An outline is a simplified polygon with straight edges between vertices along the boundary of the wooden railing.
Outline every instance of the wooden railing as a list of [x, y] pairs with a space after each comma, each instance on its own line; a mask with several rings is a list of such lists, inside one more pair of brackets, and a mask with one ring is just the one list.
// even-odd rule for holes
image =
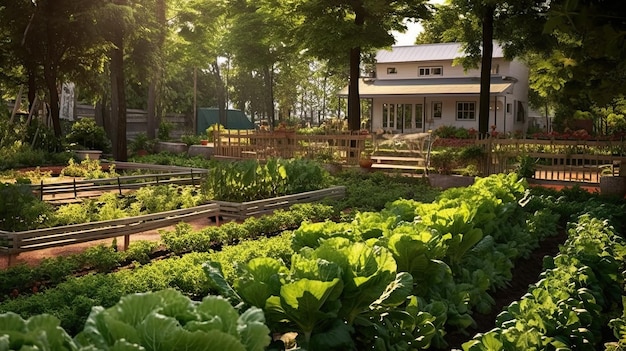
[[40, 199], [49, 201], [66, 199], [71, 198], [76, 199], [84, 197], [91, 197], [99, 195], [102, 191], [118, 191], [120, 196], [124, 190], [138, 189], [145, 186], [154, 185], [172, 184], [187, 185], [199, 185], [206, 177], [208, 170], [204, 169], [190, 169], [183, 172], [179, 172], [123, 176], [112, 178], [95, 179], [85, 180], [76, 180], [75, 177], [72, 181], [48, 183], [44, 183], [43, 180], [38, 184], [34, 184], [30, 185], [32, 192], [38, 195]]
[[291, 158], [296, 157], [313, 158], [322, 152], [332, 154], [337, 161], [347, 164], [357, 164], [361, 153], [365, 148], [365, 140], [370, 136], [358, 134], [303, 135], [288, 131], [265, 132], [261, 131], [232, 131], [226, 130], [219, 133], [215, 132], [214, 153], [216, 157], [240, 159], [245, 158], [265, 159], [273, 157], [278, 158]]
[[591, 140], [546, 140], [524, 139], [492, 139], [477, 140], [475, 144], [485, 146], [486, 156], [482, 171], [485, 175], [510, 172], [515, 170], [519, 164], [520, 157], [528, 157], [534, 162], [535, 166], [534, 178], [541, 180], [552, 180], [589, 183], [599, 183], [600, 176], [608, 174], [617, 175], [626, 173], [626, 141], [620, 140], [601, 141]]

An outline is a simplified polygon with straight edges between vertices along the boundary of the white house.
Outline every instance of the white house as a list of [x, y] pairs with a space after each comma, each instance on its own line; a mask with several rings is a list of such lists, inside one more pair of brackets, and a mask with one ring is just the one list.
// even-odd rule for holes
[[[399, 133], [411, 133], [432, 130], [444, 125], [478, 129], [478, 121], [480, 82], [480, 69], [473, 69], [466, 71], [459, 65], [453, 65], [453, 60], [463, 55], [461, 43], [440, 43], [408, 46], [395, 46], [390, 50], [380, 50], [376, 56], [375, 76], [361, 79], [359, 86], [360, 99], [371, 99], [372, 103], [371, 124], [372, 130], [382, 129], [388, 132]], [[528, 113], [528, 69], [522, 62], [505, 60], [501, 47], [494, 43], [490, 91], [490, 125], [500, 132], [524, 132]], [[347, 86], [338, 95], [347, 96]]]

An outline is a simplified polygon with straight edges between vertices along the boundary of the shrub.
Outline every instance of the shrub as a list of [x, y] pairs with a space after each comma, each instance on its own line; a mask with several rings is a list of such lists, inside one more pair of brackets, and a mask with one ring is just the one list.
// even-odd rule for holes
[[19, 231], [39, 228], [43, 226], [53, 214], [53, 210], [52, 206], [38, 199], [31, 191], [29, 186], [22, 184], [12, 184], [0, 183], [0, 213], [0, 229], [8, 231]]
[[72, 124], [70, 131], [66, 136], [66, 141], [71, 145], [73, 145], [72, 149], [88, 148], [86, 149], [100, 150], [106, 153], [110, 152], [112, 147], [110, 139], [107, 136], [104, 128], [96, 124], [95, 120], [88, 118], [82, 118]]

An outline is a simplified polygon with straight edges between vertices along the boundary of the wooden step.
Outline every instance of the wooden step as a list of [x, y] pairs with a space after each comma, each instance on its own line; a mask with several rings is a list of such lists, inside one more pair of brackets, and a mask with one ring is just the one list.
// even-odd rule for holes
[[424, 162], [425, 160], [424, 158], [420, 157], [411, 157], [391, 156], [377, 155], [373, 155], [372, 154], [371, 159], [378, 163], [381, 163], [381, 161], [390, 161], [411, 162]]

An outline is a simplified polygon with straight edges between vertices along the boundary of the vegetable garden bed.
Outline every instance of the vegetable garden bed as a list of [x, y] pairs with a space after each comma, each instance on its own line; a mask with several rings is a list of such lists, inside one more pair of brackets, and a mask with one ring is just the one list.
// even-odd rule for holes
[[176, 224], [183, 220], [188, 220], [205, 217], [215, 217], [217, 221], [221, 207], [217, 204], [212, 203], [194, 207], [126, 218], [55, 227], [49, 228], [16, 232], [0, 231], [0, 255], [8, 255], [9, 267], [18, 253], [72, 244], [124, 236], [124, 250], [128, 247], [131, 233], [132, 234]]
[[326, 199], [337, 199], [342, 198], [346, 195], [346, 190], [344, 186], [335, 186], [329, 188], [295, 194], [276, 197], [268, 199], [240, 202], [212, 201], [220, 205], [220, 216], [237, 220], [243, 220], [249, 217], [257, 216], [270, 213], [278, 209], [284, 209], [288, 208], [294, 204], [314, 202]]

